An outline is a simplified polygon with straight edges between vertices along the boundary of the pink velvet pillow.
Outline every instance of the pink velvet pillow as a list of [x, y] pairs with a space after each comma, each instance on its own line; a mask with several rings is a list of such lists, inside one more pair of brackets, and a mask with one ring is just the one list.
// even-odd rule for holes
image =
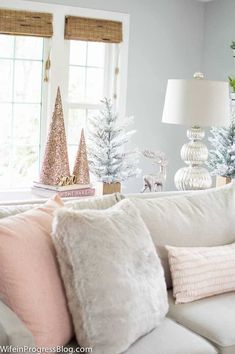
[[54, 249], [50, 235], [54, 210], [64, 205], [58, 196], [55, 197], [42, 206], [20, 214], [2, 219], [0, 222], [0, 297], [19, 317], [25, 324], [32, 333], [35, 339], [36, 346], [41, 347], [49, 347], [66, 344], [71, 338], [73, 333], [71, 321], [67, 306], [64, 290], [59, 271]]

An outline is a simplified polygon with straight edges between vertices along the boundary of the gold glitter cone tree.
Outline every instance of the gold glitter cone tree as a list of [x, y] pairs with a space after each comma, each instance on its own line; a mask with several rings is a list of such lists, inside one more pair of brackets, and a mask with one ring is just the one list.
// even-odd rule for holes
[[90, 184], [89, 168], [88, 163], [87, 155], [85, 138], [84, 133], [84, 129], [82, 129], [81, 134], [81, 136], [78, 150], [74, 168], [73, 173], [73, 174], [76, 178], [76, 183], [79, 184]]
[[42, 166], [40, 176], [40, 183], [48, 185], [58, 185], [61, 176], [70, 176], [69, 164], [68, 157], [66, 137], [64, 123], [62, 103], [61, 99], [60, 88], [58, 87], [54, 110], [49, 130], [45, 152]]

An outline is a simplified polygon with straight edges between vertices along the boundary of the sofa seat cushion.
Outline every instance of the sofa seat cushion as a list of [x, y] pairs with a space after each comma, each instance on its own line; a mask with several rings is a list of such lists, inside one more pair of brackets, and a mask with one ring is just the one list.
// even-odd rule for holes
[[[214, 354], [218, 352], [213, 345], [206, 340], [188, 330], [171, 319], [165, 318], [162, 323], [161, 326], [154, 330], [137, 341], [126, 351], [122, 354], [190, 354]], [[68, 346], [70, 348], [76, 349], [77, 345], [75, 340], [72, 340]]]
[[35, 345], [32, 333], [28, 330], [26, 326], [12, 310], [0, 300], [0, 346], [7, 346], [11, 345], [16, 346], [23, 346], [34, 347]]
[[175, 304], [172, 291], [168, 291], [168, 296], [170, 309], [168, 315], [170, 317], [182, 325], [204, 337], [211, 341], [219, 350], [219, 353], [226, 354], [235, 354], [235, 292], [232, 292], [214, 296], [196, 301], [192, 303], [182, 304]]

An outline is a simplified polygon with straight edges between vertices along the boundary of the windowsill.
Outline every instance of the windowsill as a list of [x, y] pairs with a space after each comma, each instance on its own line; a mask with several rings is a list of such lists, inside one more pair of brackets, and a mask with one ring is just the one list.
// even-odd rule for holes
[[4, 189], [0, 190], [0, 204], [4, 204], [18, 202], [26, 203], [27, 201], [31, 203], [34, 202], [45, 199], [49, 199], [47, 198], [40, 197], [32, 193], [30, 189], [29, 188], [27, 189]]
[[[41, 203], [51, 198], [49, 197], [45, 197], [34, 194], [30, 189], [0, 189], [0, 207], [1, 205], [20, 204], [34, 204]], [[62, 200], [74, 200], [82, 198], [80, 197], [64, 197], [66, 198], [62, 198]], [[96, 192], [95, 196], [99, 196], [98, 192]], [[85, 198], [92, 198], [92, 196], [88, 196]]]

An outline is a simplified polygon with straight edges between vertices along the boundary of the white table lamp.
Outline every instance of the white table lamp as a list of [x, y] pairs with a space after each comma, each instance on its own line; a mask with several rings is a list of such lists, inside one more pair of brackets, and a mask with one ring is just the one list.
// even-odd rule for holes
[[162, 122], [167, 123], [184, 125], [190, 127], [187, 131], [187, 135], [191, 142], [184, 145], [181, 150], [181, 159], [189, 166], [179, 169], [175, 176], [175, 184], [178, 190], [193, 190], [210, 188], [212, 184], [212, 179], [207, 169], [201, 165], [206, 162], [208, 155], [208, 150], [206, 146], [201, 140], [204, 138], [205, 134], [201, 127], [222, 126], [227, 126], [230, 121], [230, 111], [229, 86], [227, 82], [213, 81], [203, 80], [203, 74], [197, 72], [192, 80], [168, 80]]

